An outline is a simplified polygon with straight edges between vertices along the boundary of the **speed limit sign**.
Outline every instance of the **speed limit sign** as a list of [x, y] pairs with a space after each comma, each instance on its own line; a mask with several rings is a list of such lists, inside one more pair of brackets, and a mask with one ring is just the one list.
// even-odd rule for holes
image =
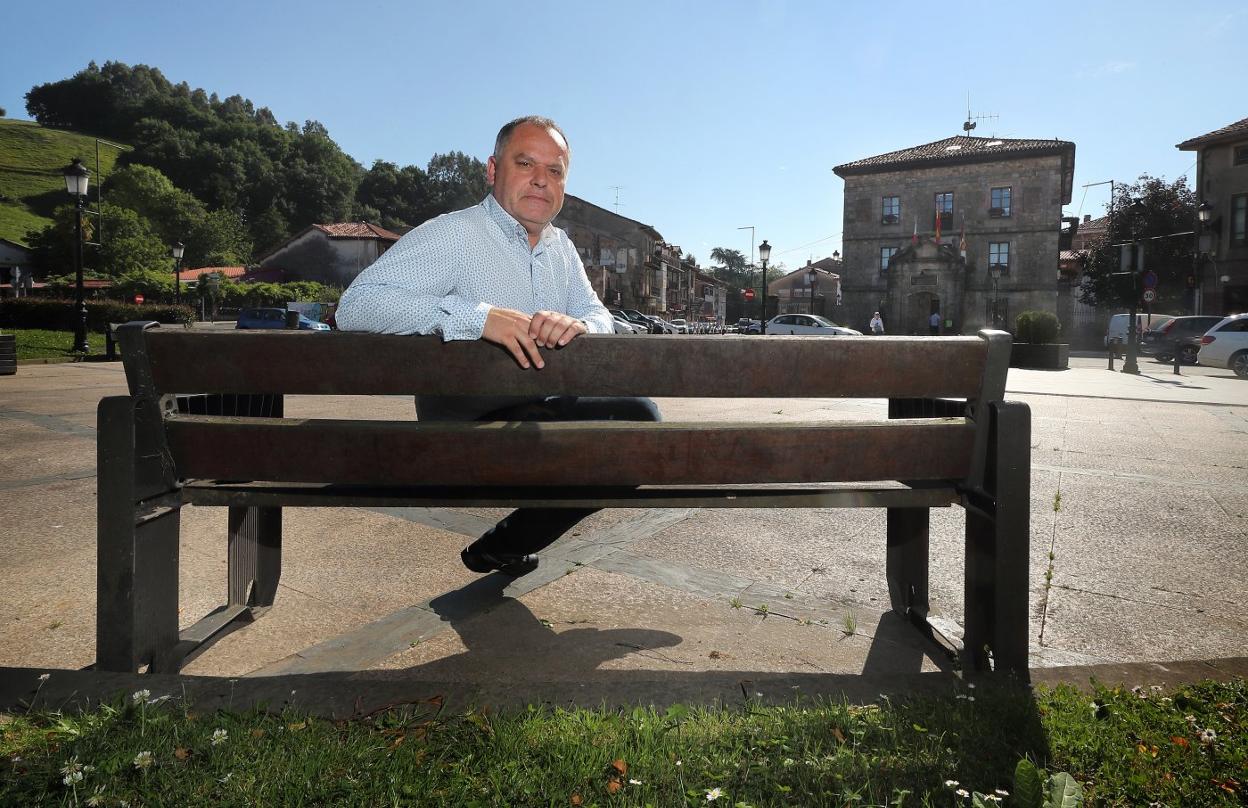
[[1155, 290], [1150, 288], [1143, 291], [1143, 300], [1148, 303], [1154, 302], [1156, 298], [1156, 294]]

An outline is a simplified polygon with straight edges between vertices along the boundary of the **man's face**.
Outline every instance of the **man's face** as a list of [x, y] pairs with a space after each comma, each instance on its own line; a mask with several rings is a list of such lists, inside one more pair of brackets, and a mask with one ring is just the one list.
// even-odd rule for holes
[[536, 237], [559, 212], [563, 203], [569, 155], [566, 144], [559, 133], [527, 122], [515, 128], [501, 155], [490, 157], [487, 164], [487, 179], [493, 187], [493, 195], [502, 208], [525, 227], [531, 237]]

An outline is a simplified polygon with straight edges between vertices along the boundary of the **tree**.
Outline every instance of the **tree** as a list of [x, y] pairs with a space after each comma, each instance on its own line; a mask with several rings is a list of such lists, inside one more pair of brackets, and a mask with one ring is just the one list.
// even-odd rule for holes
[[1144, 244], [1145, 269], [1156, 273], [1158, 277], [1154, 309], [1180, 311], [1191, 307], [1191, 294], [1188, 279], [1192, 272], [1197, 200], [1183, 176], [1169, 184], [1163, 179], [1142, 175], [1135, 184], [1115, 187], [1105, 241], [1087, 254], [1080, 290], [1080, 301], [1094, 306], [1127, 307], [1144, 289], [1137, 284], [1133, 293], [1130, 279], [1113, 274], [1120, 272], [1120, 245], [1135, 242]]
[[[132, 210], [105, 202], [102, 207], [104, 226], [104, 240], [100, 247], [84, 246], [83, 253], [84, 270], [97, 272], [104, 276], [115, 277], [134, 271], [167, 271], [172, 277], [172, 263], [168, 246], [152, 229], [147, 220]], [[72, 272], [74, 266], [75, 206], [67, 204], [54, 211], [52, 223], [40, 230], [28, 232], [28, 239], [38, 265], [48, 275]], [[83, 242], [96, 241], [96, 216], [83, 216]]]
[[745, 288], [749, 288], [753, 283], [754, 270], [747, 266], [745, 256], [738, 250], [727, 248], [718, 247], [711, 250], [710, 259], [719, 265], [711, 267], [711, 274], [727, 283], [729, 293], [733, 294]]
[[207, 214], [205, 206], [191, 194], [178, 188], [159, 170], [149, 165], [126, 165], [109, 175], [104, 190], [104, 196], [112, 204], [131, 209], [148, 220], [155, 233], [168, 244], [187, 240], [190, 233]]
[[435, 154], [429, 161], [426, 172], [429, 183], [429, 197], [421, 220], [410, 223], [416, 224], [438, 215], [477, 204], [484, 198], [489, 188], [486, 176], [486, 166], [482, 162], [459, 151], [446, 154]]

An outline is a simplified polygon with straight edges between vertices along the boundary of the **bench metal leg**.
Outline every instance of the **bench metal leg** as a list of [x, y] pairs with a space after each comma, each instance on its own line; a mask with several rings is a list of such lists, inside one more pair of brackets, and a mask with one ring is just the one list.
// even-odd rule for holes
[[990, 406], [990, 438], [985, 483], [988, 502], [975, 502], [967, 511], [965, 591], [965, 663], [969, 669], [987, 670], [990, 650], [995, 670], [1015, 672], [1026, 677], [1028, 664], [1029, 606], [1030, 413], [1027, 405], [1017, 402], [999, 402]]
[[887, 508], [887, 543], [886, 572], [892, 610], [925, 627], [929, 608], [929, 508]]
[[97, 411], [97, 670], [133, 672], [146, 664], [155, 669], [178, 640], [178, 569], [180, 510], [175, 491], [164, 492], [172, 496], [151, 496], [154, 479], [139, 481], [140, 470], [136, 461], [136, 402], [128, 395], [102, 398]]
[[278, 507], [230, 507], [228, 518], [229, 527], [228, 546], [228, 603], [232, 606], [267, 607], [273, 604], [280, 576], [281, 564], [281, 549], [282, 509]]

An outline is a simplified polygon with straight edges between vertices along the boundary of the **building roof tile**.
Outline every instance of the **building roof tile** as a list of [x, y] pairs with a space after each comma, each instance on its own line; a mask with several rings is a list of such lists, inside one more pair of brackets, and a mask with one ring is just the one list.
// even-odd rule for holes
[[1193, 150], [1201, 146], [1221, 141], [1248, 138], [1248, 117], [1203, 135], [1185, 141], [1176, 145], [1179, 150]]
[[1010, 139], [959, 135], [930, 143], [886, 153], [838, 165], [832, 170], [839, 175], [869, 173], [906, 167], [993, 160], [1008, 156], [1052, 154], [1074, 149], [1075, 143], [1061, 140]]
[[313, 227], [325, 233], [331, 238], [377, 238], [389, 241], [397, 241], [401, 236], [388, 230], [367, 222], [346, 222], [344, 223], [314, 224]]

